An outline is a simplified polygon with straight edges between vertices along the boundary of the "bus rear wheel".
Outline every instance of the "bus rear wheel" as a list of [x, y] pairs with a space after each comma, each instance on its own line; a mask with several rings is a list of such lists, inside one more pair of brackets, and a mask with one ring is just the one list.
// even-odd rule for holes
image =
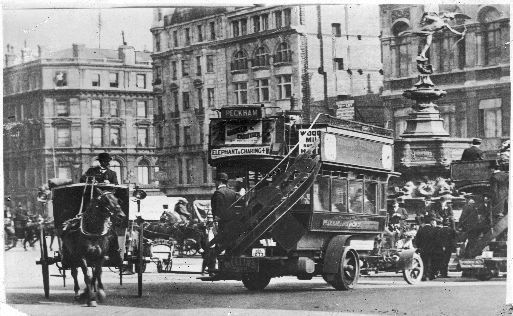
[[256, 273], [251, 273], [245, 274], [242, 278], [242, 282], [243, 284], [248, 290], [253, 291], [262, 291], [270, 282], [271, 278], [268, 274], [260, 272]]

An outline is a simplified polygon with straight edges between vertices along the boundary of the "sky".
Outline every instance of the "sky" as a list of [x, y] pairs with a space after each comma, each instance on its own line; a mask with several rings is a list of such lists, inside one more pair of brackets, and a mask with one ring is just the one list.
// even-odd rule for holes
[[[7, 44], [13, 45], [17, 55], [25, 44], [37, 54], [37, 45], [42, 45], [48, 50], [57, 50], [71, 48], [73, 43], [84, 44], [88, 47], [96, 47], [100, 44], [102, 48], [117, 49], [122, 43], [121, 31], [125, 32], [125, 41], [137, 50], [152, 50], [152, 36], [150, 29], [152, 22], [153, 8], [105, 8], [101, 9], [40, 9], [2, 10], [3, 44], [4, 50]], [[101, 12], [102, 24], [100, 42], [98, 37], [98, 17]]]

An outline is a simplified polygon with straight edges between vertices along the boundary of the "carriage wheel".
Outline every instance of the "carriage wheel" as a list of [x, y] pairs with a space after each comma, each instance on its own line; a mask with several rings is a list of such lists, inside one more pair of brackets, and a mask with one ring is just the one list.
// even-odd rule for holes
[[192, 256], [198, 253], [198, 243], [193, 239], [189, 238], [185, 240], [184, 239], [183, 252], [184, 254], [188, 256]]
[[411, 268], [407, 269], [403, 269], [403, 277], [405, 281], [409, 284], [416, 284], [420, 282], [422, 278], [424, 270], [424, 267], [423, 262], [419, 254], [415, 253], [413, 255]]
[[40, 261], [42, 268], [43, 284], [44, 288], [45, 298], [49, 298], [49, 272], [48, 261], [49, 261], [46, 241], [44, 229], [41, 228], [40, 233], [40, 243], [41, 257]]

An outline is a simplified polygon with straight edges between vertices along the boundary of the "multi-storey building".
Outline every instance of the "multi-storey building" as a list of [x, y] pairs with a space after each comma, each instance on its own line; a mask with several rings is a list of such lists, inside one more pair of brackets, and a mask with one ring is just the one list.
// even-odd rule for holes
[[351, 119], [358, 115], [358, 102], [365, 103], [367, 96], [376, 98], [382, 83], [377, 6], [310, 5], [306, 6], [257, 6], [233, 8], [180, 8], [167, 13], [160, 9], [155, 10], [152, 31], [154, 38], [154, 51], [153, 55], [156, 99], [158, 105], [155, 125], [157, 136], [157, 149], [160, 170], [167, 173], [167, 180], [160, 182], [162, 190], [169, 195], [186, 196], [190, 199], [209, 198], [213, 188], [212, 173], [208, 162], [207, 143], [209, 118], [217, 116], [216, 111], [225, 106], [252, 104], [263, 104], [267, 111], [301, 111], [305, 123], [311, 121], [320, 112]]
[[26, 58], [19, 64], [12, 64], [16, 57], [10, 49], [5, 56], [3, 112], [4, 116], [4, 176], [5, 194], [13, 197], [14, 201], [27, 202], [27, 207], [34, 207], [35, 189], [54, 177], [77, 179], [90, 166], [99, 152], [108, 152], [114, 157], [110, 167], [117, 172], [119, 183], [134, 183], [150, 188], [158, 188], [154, 174], [156, 162], [154, 145], [152, 67], [149, 52], [135, 51], [132, 46], [123, 45], [117, 50], [87, 48], [83, 45], [72, 44], [72, 48], [50, 53], [40, 49], [39, 54], [33, 61]]
[[[482, 148], [493, 155], [500, 143], [510, 135], [509, 125], [511, 109], [510, 92], [510, 39], [509, 5], [439, 5], [439, 12], [459, 12], [468, 15], [471, 19], [455, 19], [453, 26], [458, 31], [466, 30], [465, 38], [455, 35], [448, 30], [434, 35], [432, 44], [428, 54], [435, 73], [430, 77], [437, 87], [447, 91], [447, 96], [437, 101], [446, 130], [452, 137], [479, 137], [483, 139]], [[425, 42], [417, 35], [402, 32], [418, 28], [422, 16], [427, 8], [422, 5], [404, 5], [380, 5], [380, 16], [382, 33], [381, 42], [383, 58], [384, 86], [382, 97], [386, 108], [391, 112], [390, 119], [394, 124], [396, 137], [400, 136], [406, 127], [406, 119], [411, 110], [412, 101], [402, 97], [403, 91], [412, 87], [418, 80], [415, 60]]]

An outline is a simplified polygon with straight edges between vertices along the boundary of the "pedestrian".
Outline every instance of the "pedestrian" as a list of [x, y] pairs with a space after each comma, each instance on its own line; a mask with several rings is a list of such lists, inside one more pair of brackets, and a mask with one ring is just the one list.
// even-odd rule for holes
[[399, 201], [394, 200], [392, 207], [388, 212], [389, 216], [389, 229], [393, 234], [393, 238], [392, 245], [396, 245], [396, 242], [401, 238], [404, 227], [404, 223], [408, 216], [408, 212], [402, 207], [400, 207]]
[[437, 218], [440, 218], [442, 226], [450, 227], [451, 229], [455, 229], [455, 224], [453, 210], [450, 202], [450, 198], [446, 196], [442, 196], [439, 201], [437, 201], [434, 205], [434, 211]]
[[[218, 226], [218, 235], [224, 231], [226, 224], [235, 218], [235, 214], [230, 206], [237, 200], [237, 192], [227, 187], [229, 176], [225, 173], [219, 173], [216, 178], [216, 189], [211, 198], [211, 204], [212, 214]], [[209, 274], [212, 274], [215, 269], [215, 265], [218, 249], [209, 250], [208, 266]], [[212, 244], [208, 247], [214, 246]]]
[[474, 196], [470, 195], [465, 196], [467, 199], [466, 204], [463, 208], [462, 213], [459, 220], [459, 226], [463, 233], [462, 241], [468, 240], [463, 255], [464, 258], [473, 258], [473, 248], [479, 239], [480, 235], [488, 231], [489, 227], [486, 222], [485, 214], [481, 214], [480, 210], [477, 205]]
[[97, 158], [98, 164], [94, 165], [85, 172], [80, 179], [80, 182], [90, 182], [93, 180], [99, 183], [112, 184], [118, 185], [117, 175], [115, 171], [114, 171], [109, 168], [109, 164], [112, 159], [110, 155], [104, 152], [99, 154]]
[[483, 160], [483, 153], [480, 147], [482, 140], [478, 138], [474, 138], [472, 141], [472, 145], [464, 150], [461, 159], [461, 161], [476, 161]]
[[435, 240], [436, 217], [431, 213], [422, 218], [424, 222], [418, 230], [413, 242], [415, 244], [424, 264], [424, 272], [421, 281], [431, 280], [435, 278], [433, 268], [433, 256], [435, 248], [434, 240]]

